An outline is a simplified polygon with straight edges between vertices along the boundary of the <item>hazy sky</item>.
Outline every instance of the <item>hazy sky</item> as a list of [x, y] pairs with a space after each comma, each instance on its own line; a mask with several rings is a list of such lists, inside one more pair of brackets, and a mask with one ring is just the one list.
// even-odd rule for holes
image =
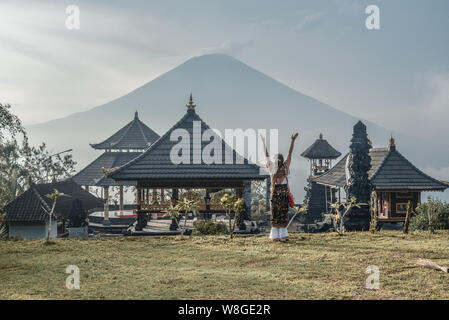
[[[11, 1], [1, 0], [0, 8], [0, 102], [9, 103], [26, 124], [41, 122], [91, 108], [123, 95], [194, 56], [214, 52], [227, 53], [255, 68], [296, 89], [344, 111], [394, 129], [435, 138], [448, 137], [449, 101], [449, 0], [419, 1], [349, 1], [340, 0], [318, 1], [241, 1], [165, 1]], [[367, 30], [365, 26], [365, 7], [373, 4], [380, 8], [380, 30]], [[80, 10], [80, 30], [68, 30], [65, 25], [66, 6], [76, 4]]]

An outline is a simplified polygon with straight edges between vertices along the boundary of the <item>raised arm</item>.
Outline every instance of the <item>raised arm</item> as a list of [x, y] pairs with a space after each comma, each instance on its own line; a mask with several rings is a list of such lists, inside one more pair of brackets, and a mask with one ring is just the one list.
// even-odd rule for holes
[[264, 136], [260, 135], [261, 137], [261, 138], [263, 145], [264, 151], [267, 158], [269, 161], [269, 156], [270, 158], [267, 147], [266, 146], [266, 141]]
[[271, 162], [269, 153], [266, 145], [266, 141], [264, 136], [260, 135], [262, 141], [265, 154], [267, 163], [266, 166], [269, 170], [271, 167]]
[[291, 142], [289, 150], [288, 155], [285, 162], [286, 166], [289, 167], [291, 162], [292, 154], [294, 146], [295, 141], [299, 134], [297, 133], [291, 136]]

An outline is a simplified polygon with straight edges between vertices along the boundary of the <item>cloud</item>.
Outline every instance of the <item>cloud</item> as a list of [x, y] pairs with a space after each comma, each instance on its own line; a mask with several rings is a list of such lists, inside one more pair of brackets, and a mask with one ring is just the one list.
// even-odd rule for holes
[[320, 23], [326, 15], [327, 14], [323, 11], [307, 10], [301, 10], [296, 12], [300, 20], [300, 22], [293, 27], [293, 31], [297, 33], [301, 33], [310, 29], [314, 27]]
[[428, 168], [423, 169], [424, 172], [434, 178], [440, 180], [449, 181], [449, 167], [437, 168], [428, 167]]
[[251, 46], [254, 45], [255, 41], [254, 40], [240, 41], [231, 41], [229, 40], [224, 42], [218, 46], [214, 47], [203, 48], [200, 52], [200, 54], [220, 53], [227, 54], [234, 56], [238, 55], [241, 52], [246, 48]]
[[428, 79], [427, 84], [429, 94], [427, 98], [428, 111], [433, 112], [431, 113], [449, 112], [449, 74], [447, 73], [432, 74]]

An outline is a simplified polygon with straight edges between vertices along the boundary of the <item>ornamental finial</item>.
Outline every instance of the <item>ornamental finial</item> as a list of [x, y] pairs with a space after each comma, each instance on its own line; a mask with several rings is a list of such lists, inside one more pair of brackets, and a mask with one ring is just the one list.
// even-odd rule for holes
[[321, 139], [323, 139], [323, 134], [321, 132], [319, 135], [319, 139], [323, 140]]
[[135, 111], [135, 118], [138, 118], [138, 111]]
[[193, 103], [193, 100], [192, 93], [190, 93], [190, 99], [188, 104], [186, 105], [188, 110], [194, 110], [196, 106], [197, 105]]
[[391, 147], [395, 147], [395, 140], [391, 134], [391, 136], [389, 142], [389, 146]]

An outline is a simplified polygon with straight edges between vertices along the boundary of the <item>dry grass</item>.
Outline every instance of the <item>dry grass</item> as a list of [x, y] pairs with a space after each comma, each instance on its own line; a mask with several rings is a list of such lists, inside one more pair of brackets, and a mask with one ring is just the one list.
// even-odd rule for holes
[[[426, 233], [414, 233], [404, 236], [400, 232], [362, 233], [348, 233], [343, 238], [333, 234], [293, 234], [289, 243], [273, 243], [266, 236], [252, 237], [240, 237], [230, 240], [226, 236], [187, 237], [183, 240], [178, 237], [143, 237], [105, 238], [84, 240], [66, 239], [55, 240], [53, 245], [44, 245], [42, 240], [0, 241], [0, 299], [449, 299], [449, 275], [442, 272], [421, 268], [416, 265], [418, 258], [427, 258], [443, 266], [449, 265], [449, 231], [440, 231], [433, 235]], [[68, 265], [78, 265], [81, 273], [81, 290], [68, 290], [65, 286], [66, 276], [65, 270]], [[380, 290], [367, 290], [365, 286], [365, 268], [370, 265], [377, 265], [380, 269]]]

